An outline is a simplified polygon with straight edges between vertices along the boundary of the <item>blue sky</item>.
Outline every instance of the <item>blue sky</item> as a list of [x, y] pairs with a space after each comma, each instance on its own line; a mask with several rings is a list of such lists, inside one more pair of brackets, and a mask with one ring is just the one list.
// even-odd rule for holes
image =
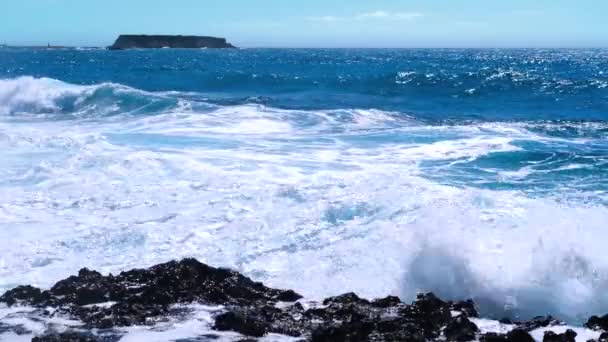
[[593, 46], [608, 47], [608, 0], [354, 0], [101, 0], [2, 0], [0, 15], [0, 43], [27, 44], [110, 45], [119, 33], [195, 34], [227, 37], [234, 44], [245, 47], [518, 47], [584, 47]]

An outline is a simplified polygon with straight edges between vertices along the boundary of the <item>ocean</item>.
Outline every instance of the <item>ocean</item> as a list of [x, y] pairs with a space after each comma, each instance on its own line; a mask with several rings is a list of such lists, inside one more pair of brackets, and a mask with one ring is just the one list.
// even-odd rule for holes
[[485, 315], [527, 317], [550, 313], [577, 325], [592, 314], [608, 313], [608, 234], [608, 50], [470, 49], [403, 50], [341, 49], [140, 50], [120, 51], [77, 49], [56, 50], [1, 48], [0, 59], [0, 293], [24, 283], [47, 288], [84, 267], [110, 273], [191, 256], [211, 265], [229, 267], [270, 286], [293, 289], [313, 300], [350, 291], [369, 298], [393, 294], [410, 301], [418, 291], [432, 291], [445, 299], [475, 298]]

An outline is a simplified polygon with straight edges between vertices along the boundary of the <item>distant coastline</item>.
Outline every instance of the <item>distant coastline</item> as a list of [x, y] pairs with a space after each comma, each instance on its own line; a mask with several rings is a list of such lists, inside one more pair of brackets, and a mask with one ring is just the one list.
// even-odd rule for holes
[[50, 50], [61, 50], [82, 49], [101, 49], [104, 47], [98, 46], [75, 46], [53, 45], [16, 45], [0, 44], [0, 48], [23, 49], [27, 49]]
[[49, 43], [45, 45], [20, 45], [0, 44], [0, 48], [32, 49], [51, 50], [88, 49], [102, 49], [115, 50], [138, 49], [159, 49], [166, 48], [197, 49], [233, 49], [237, 47], [228, 42], [226, 38], [207, 36], [181, 35], [155, 35], [133, 34], [121, 34], [112, 45], [106, 47], [98, 46], [79, 46], [53, 45]]

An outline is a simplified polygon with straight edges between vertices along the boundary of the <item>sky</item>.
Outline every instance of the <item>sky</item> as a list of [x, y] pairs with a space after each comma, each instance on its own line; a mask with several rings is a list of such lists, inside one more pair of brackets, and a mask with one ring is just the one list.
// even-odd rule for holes
[[1, 0], [0, 19], [0, 44], [21, 45], [51, 44], [55, 45], [110, 46], [118, 34], [189, 34], [225, 37], [239, 47], [608, 47], [608, 0], [312, 0], [38, 0]]

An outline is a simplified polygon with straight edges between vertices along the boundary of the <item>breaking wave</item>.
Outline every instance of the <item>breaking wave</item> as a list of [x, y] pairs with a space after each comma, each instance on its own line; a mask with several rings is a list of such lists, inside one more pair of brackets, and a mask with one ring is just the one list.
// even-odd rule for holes
[[474, 297], [486, 313], [494, 315], [530, 316], [550, 312], [573, 321], [607, 310], [608, 260], [602, 238], [608, 218], [608, 144], [608, 125], [602, 121], [433, 122], [400, 112], [360, 108], [305, 110], [279, 108], [256, 104], [218, 105], [202, 94], [182, 92], [150, 92], [112, 83], [82, 86], [51, 79], [27, 77], [0, 80], [0, 149], [4, 150], [0, 172], [0, 289], [5, 290], [21, 283], [47, 286], [85, 266], [108, 272], [191, 256], [211, 264], [228, 266], [275, 287], [292, 288], [314, 299], [352, 290], [369, 297], [397, 294], [409, 299], [418, 291], [435, 291], [444, 298]]

